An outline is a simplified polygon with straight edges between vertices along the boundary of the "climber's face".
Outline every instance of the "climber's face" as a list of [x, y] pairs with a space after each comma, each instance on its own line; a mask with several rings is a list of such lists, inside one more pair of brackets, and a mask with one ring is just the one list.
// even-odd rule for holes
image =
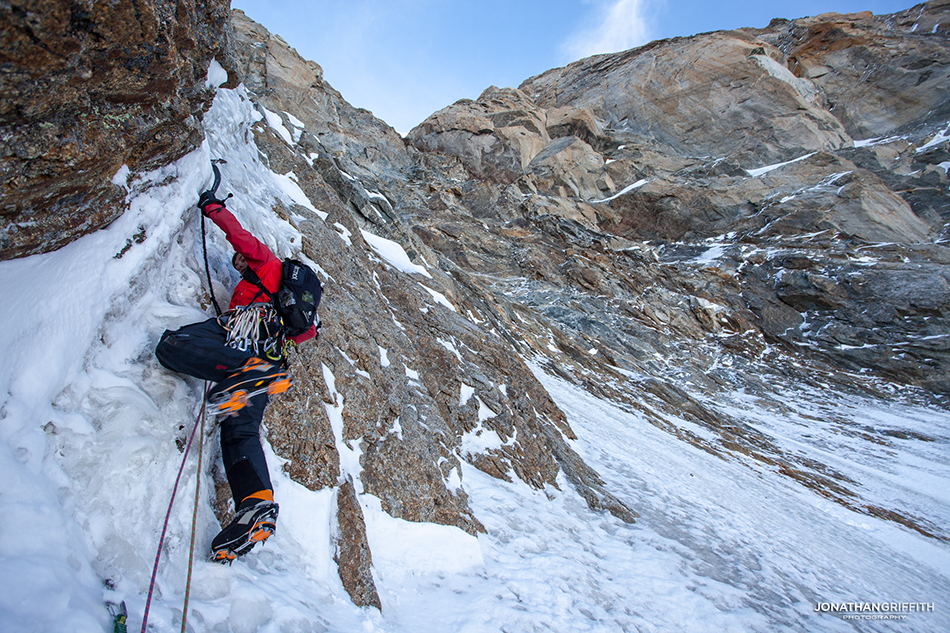
[[235, 253], [232, 259], [232, 263], [235, 269], [242, 275], [248, 267], [246, 259], [239, 253]]

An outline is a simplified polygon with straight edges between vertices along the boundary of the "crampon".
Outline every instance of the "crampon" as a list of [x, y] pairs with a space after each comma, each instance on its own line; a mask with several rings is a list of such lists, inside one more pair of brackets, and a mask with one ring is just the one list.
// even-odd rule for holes
[[253, 398], [261, 394], [276, 395], [288, 391], [292, 385], [286, 371], [278, 365], [272, 364], [257, 358], [251, 358], [247, 363], [215, 387], [209, 395], [207, 407], [210, 413], [231, 415], [248, 405]]
[[210, 561], [229, 565], [235, 560], [251, 551], [256, 544], [262, 543], [272, 536], [276, 530], [276, 523], [279, 507], [275, 502], [261, 501], [256, 504], [238, 512], [230, 524], [216, 536], [212, 543], [212, 549]]

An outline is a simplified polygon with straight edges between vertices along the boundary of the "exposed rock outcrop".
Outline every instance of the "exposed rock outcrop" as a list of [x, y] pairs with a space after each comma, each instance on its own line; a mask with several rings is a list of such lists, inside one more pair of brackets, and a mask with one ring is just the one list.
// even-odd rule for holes
[[337, 549], [337, 560], [339, 568], [339, 574], [345, 588], [355, 604], [362, 607], [369, 606], [381, 609], [381, 604], [372, 575], [372, 556], [367, 539], [364, 518], [352, 480], [348, 479], [340, 486], [337, 499], [339, 505], [337, 510], [340, 533]]
[[204, 84], [211, 58], [225, 59], [229, 2], [225, 0], [147, 1], [133, 3], [67, 2], [60, 0], [21, 0], [0, 5], [0, 67], [0, 179], [3, 183], [3, 230], [0, 234], [0, 260], [52, 250], [108, 224], [123, 212], [129, 176], [167, 164], [195, 148], [203, 139], [200, 119], [214, 95]]
[[[878, 287], [906, 287], [912, 270], [928, 269], [932, 280], [944, 257], [942, 247], [931, 244], [941, 231], [948, 210], [945, 141], [929, 143], [948, 124], [946, 2], [932, 2], [892, 16], [832, 14], [795, 21], [776, 20], [767, 29], [721, 32], [660, 42], [622, 53], [590, 58], [527, 80], [519, 89], [489, 90], [475, 102], [461, 101], [432, 116], [407, 136], [429, 167], [429, 214], [416, 214], [416, 233], [462, 268], [477, 274], [523, 276], [539, 286], [524, 296], [564, 297], [547, 313], [596, 340], [625, 339], [620, 349], [629, 358], [641, 358], [646, 340], [668, 352], [664, 337], [625, 325], [625, 314], [650, 315], [646, 321], [698, 339], [722, 335], [716, 320], [699, 316], [691, 299], [684, 303], [685, 321], [670, 315], [669, 293], [695, 295], [729, 309], [729, 317], [768, 341], [819, 349], [821, 355], [850, 368], [873, 368], [892, 379], [923, 384], [940, 392], [948, 383], [945, 350], [933, 337], [920, 353], [879, 343], [897, 312], [918, 338], [918, 322], [932, 333], [935, 302], [921, 298], [918, 310], [908, 295], [891, 311], [887, 292], [877, 301], [863, 283], [867, 266], [859, 262], [861, 250], [882, 242], [909, 245], [907, 262], [878, 267]], [[808, 302], [786, 288], [795, 278], [781, 263], [796, 257], [825, 272], [828, 283], [809, 283]], [[626, 257], [629, 245], [651, 240], [662, 269]], [[739, 346], [754, 356], [762, 347], [747, 335]], [[500, 182], [482, 177], [487, 164], [506, 175]], [[909, 371], [903, 361], [909, 352], [927, 371]], [[691, 260], [710, 248], [713, 239], [720, 257]], [[567, 285], [586, 298], [552, 290]], [[942, 293], [910, 283], [919, 291], [938, 298]], [[451, 173], [456, 180], [439, 184], [438, 173]], [[603, 249], [604, 256], [593, 259], [590, 245]], [[722, 287], [723, 274], [738, 286]], [[902, 137], [882, 138], [900, 128]], [[778, 260], [768, 254], [780, 245]]]
[[731, 157], [742, 154], [752, 160], [775, 162], [810, 151], [838, 149], [850, 140], [842, 125], [824, 106], [820, 92], [809, 82], [800, 80], [787, 69], [782, 51], [741, 31], [708, 34], [655, 43], [620, 54], [593, 57], [527, 80], [521, 87], [541, 108], [587, 108], [610, 127], [615, 141], [646, 139], [656, 141], [684, 155]]
[[[808, 80], [823, 95], [829, 110], [855, 140], [892, 134], [908, 124], [915, 125], [926, 118], [950, 118], [950, 107], [946, 100], [946, 87], [950, 81], [950, 70], [946, 58], [946, 39], [950, 30], [950, 2], [933, 1], [890, 16], [874, 16], [869, 12], [854, 14], [829, 14], [794, 21], [774, 20], [765, 31], [748, 31], [776, 46], [787, 56], [785, 64], [796, 76]], [[920, 34], [911, 40], [908, 34]]]
[[[776, 20], [767, 28], [715, 33], [660, 42], [618, 54], [592, 57], [528, 80], [517, 89], [489, 89], [476, 101], [460, 101], [431, 117], [407, 135], [424, 168], [428, 208], [410, 211], [416, 235], [466, 273], [499, 303], [500, 327], [518, 333], [514, 346], [553, 358], [547, 368], [611, 399], [642, 410], [656, 425], [717, 454], [741, 453], [767, 463], [849, 507], [856, 507], [853, 486], [824, 465], [800, 463], [767, 440], [716, 408], [717, 395], [741, 388], [763, 397], [788, 380], [860, 391], [877, 389], [871, 376], [923, 388], [920, 396], [943, 404], [950, 385], [950, 326], [945, 288], [947, 252], [940, 239], [950, 208], [947, 192], [948, 83], [950, 6], [933, 1], [891, 16], [830, 14], [796, 21]], [[665, 423], [662, 410], [689, 417], [719, 437], [714, 442]], [[941, 530], [904, 518], [926, 535]]]

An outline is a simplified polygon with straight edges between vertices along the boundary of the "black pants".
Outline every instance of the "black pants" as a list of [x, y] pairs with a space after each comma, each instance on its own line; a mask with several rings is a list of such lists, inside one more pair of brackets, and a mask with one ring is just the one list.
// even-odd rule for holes
[[[175, 331], [165, 331], [156, 349], [156, 357], [163, 366], [171, 370], [213, 382], [219, 382], [245, 363], [253, 354], [226, 346], [226, 331], [213, 319], [185, 326]], [[235, 415], [221, 419], [221, 439], [222, 457], [236, 507], [249, 495], [272, 488], [260, 439], [260, 426], [268, 399], [266, 392], [255, 397]]]

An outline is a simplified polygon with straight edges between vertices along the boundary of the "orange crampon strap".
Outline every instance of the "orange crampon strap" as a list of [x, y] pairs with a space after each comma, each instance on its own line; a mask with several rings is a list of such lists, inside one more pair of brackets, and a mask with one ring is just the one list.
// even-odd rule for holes
[[274, 395], [286, 392], [291, 388], [292, 384], [291, 380], [285, 377], [280, 379], [275, 380], [268, 385], [267, 392], [270, 395]]
[[239, 368], [237, 369], [235, 373], [245, 373], [249, 371], [259, 370], [266, 371], [271, 369], [273, 365], [257, 357], [251, 357]]
[[268, 489], [265, 489], [249, 495], [243, 499], [242, 498], [242, 503], [248, 499], [259, 499], [272, 502], [274, 501], [274, 495], [272, 490]]
[[212, 557], [212, 562], [217, 562], [222, 564], [226, 563], [230, 565], [233, 561], [237, 559], [237, 555], [236, 554], [225, 549], [215, 552]]
[[250, 533], [249, 541], [253, 543], [258, 543], [266, 540], [275, 533], [276, 525], [270, 521], [262, 521], [253, 526]]
[[235, 561], [241, 553], [245, 553], [251, 549], [254, 545], [264, 542], [276, 533], [276, 524], [270, 520], [265, 519], [254, 524], [248, 532], [246, 541], [235, 551], [225, 548], [213, 552], [210, 561], [229, 565]]
[[239, 390], [230, 395], [226, 401], [213, 403], [214, 410], [219, 413], [234, 413], [248, 405], [247, 404], [249, 399], [247, 391]]

